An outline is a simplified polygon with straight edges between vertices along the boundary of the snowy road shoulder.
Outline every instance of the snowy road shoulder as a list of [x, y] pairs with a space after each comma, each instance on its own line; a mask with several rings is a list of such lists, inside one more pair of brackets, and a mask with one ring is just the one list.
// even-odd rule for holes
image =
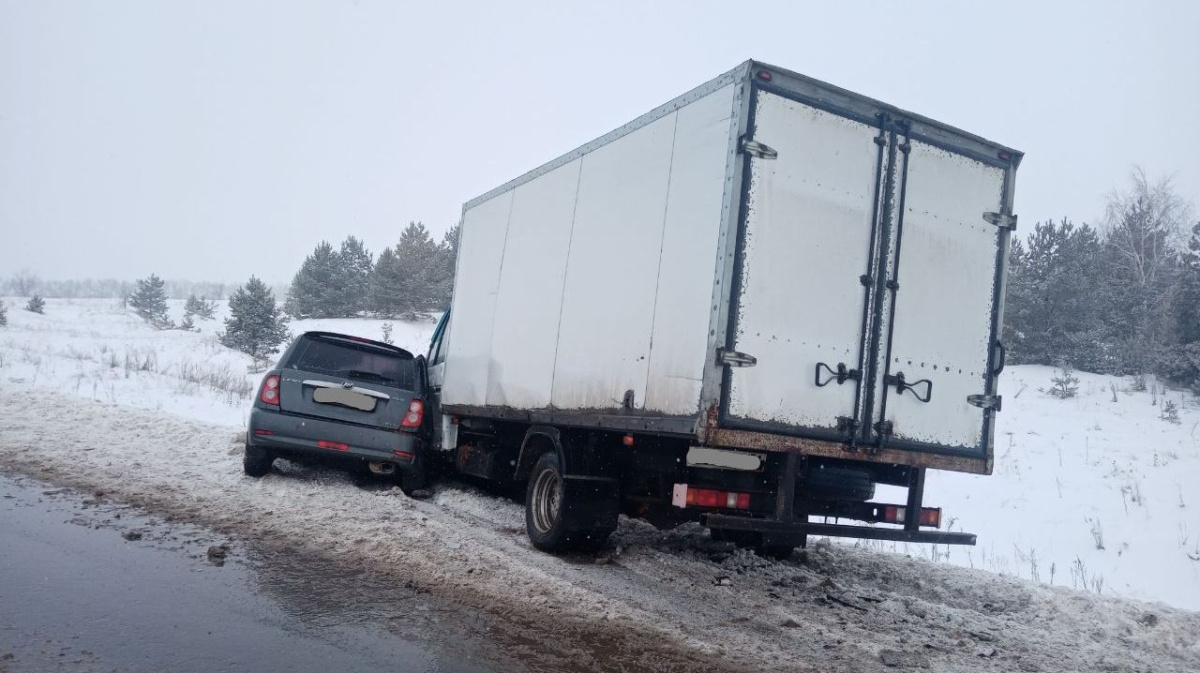
[[240, 474], [240, 433], [236, 428], [190, 421], [159, 412], [118, 407], [53, 393], [0, 389], [0, 468], [75, 486], [100, 489], [149, 510], [284, 546], [291, 546], [391, 575], [494, 618], [496, 623], [545, 635], [570, 660], [599, 669], [652, 664], [678, 671], [716, 660], [725, 668], [759, 668], [763, 662], [795, 670], [884, 670], [899, 666], [929, 666], [936, 670], [1200, 670], [1200, 615], [1159, 605], [1111, 599], [848, 545], [818, 545], [801, 561], [769, 562], [711, 541], [702, 530], [692, 526], [665, 533], [636, 521], [624, 521], [600, 564], [589, 558], [562, 559], [534, 552], [524, 538], [520, 505], [459, 486], [443, 486], [431, 502], [412, 501], [389, 487], [362, 488], [337, 471], [289, 467], [258, 482]]

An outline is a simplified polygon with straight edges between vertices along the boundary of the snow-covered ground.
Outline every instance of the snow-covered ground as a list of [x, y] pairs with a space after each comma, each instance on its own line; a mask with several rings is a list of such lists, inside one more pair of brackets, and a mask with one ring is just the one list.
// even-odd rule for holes
[[[663, 534], [638, 521], [623, 521], [605, 567], [571, 562], [533, 552], [524, 536], [521, 506], [459, 486], [442, 486], [433, 502], [414, 502], [391, 490], [364, 490], [339, 473], [300, 467], [258, 482], [241, 476], [237, 439], [259, 374], [248, 373], [249, 359], [216, 344], [219, 320], [203, 322], [199, 332], [154, 331], [111, 300], [48, 300], [45, 316], [30, 314], [9, 298], [9, 326], [0, 328], [0, 466], [75, 485], [102, 489], [141, 505], [248, 534], [405, 569], [423, 583], [486, 611], [513, 599], [537, 605], [539, 613], [588, 629], [600, 624], [638, 625], [642, 635], [751, 666], [757, 660], [815, 662], [867, 670], [893, 660], [945, 670], [1081, 670], [1113, 665], [1116, 670], [1200, 670], [1200, 614], [1109, 598], [1115, 596], [1159, 601], [1189, 610], [1200, 610], [1200, 409], [1195, 399], [1172, 391], [1166, 396], [1180, 407], [1178, 424], [1160, 419], [1163, 397], [1129, 390], [1129, 381], [1080, 373], [1079, 396], [1062, 401], [1038, 390], [1050, 386], [1051, 368], [1014, 366], [1004, 374], [994, 476], [930, 474], [926, 501], [943, 507], [952, 527], [980, 534], [978, 548], [837, 541], [814, 544], [805, 562], [770, 563], [714, 543], [695, 525]], [[330, 329], [379, 338], [383, 320], [297, 321], [291, 330]], [[395, 343], [423, 353], [434, 323], [393, 323]]]

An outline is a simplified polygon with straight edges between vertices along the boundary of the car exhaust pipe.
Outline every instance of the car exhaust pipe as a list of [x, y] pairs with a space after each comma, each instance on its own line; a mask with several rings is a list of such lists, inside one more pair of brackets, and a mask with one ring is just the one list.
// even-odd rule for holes
[[395, 463], [372, 461], [367, 463], [369, 469], [373, 474], [386, 476], [389, 475], [393, 475], [396, 471], [396, 467]]

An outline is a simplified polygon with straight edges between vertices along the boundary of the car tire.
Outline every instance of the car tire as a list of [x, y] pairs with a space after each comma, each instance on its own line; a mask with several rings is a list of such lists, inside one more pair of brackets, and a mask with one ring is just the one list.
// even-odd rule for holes
[[245, 449], [243, 463], [244, 473], [250, 477], [259, 478], [264, 476], [270, 472], [275, 457], [271, 452], [264, 448], [247, 443]]

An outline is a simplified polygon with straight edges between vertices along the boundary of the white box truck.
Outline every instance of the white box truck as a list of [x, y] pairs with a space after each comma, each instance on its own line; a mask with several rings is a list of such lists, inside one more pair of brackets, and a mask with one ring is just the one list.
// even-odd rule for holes
[[[436, 446], [463, 474], [526, 485], [527, 530], [536, 547], [549, 550], [602, 544], [623, 512], [663, 521], [700, 520], [718, 537], [756, 545], [768, 553], [788, 553], [812, 534], [973, 545], [974, 534], [939, 531], [940, 510], [922, 506], [925, 471], [930, 468], [985, 474], [992, 471], [994, 416], [1002, 409], [996, 381], [1005, 361], [1000, 336], [1015, 175], [1022, 153], [940, 123], [774, 66], [750, 61], [599, 138], [464, 204], [452, 308], [435, 332], [428, 358]], [[908, 487], [905, 503], [872, 503], [876, 483]]]

